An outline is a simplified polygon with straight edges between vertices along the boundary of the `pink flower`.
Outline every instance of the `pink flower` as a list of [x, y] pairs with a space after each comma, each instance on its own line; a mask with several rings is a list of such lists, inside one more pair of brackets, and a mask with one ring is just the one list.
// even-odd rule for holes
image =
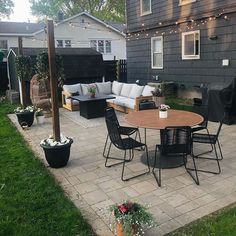
[[119, 211], [123, 214], [126, 214], [128, 211], [128, 209], [126, 205], [124, 204], [120, 204], [122, 205], [118, 206]]

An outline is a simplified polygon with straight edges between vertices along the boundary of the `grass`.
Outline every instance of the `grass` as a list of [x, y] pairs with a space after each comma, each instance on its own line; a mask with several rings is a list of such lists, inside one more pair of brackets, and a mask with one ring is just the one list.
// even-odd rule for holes
[[90, 227], [83, 218], [80, 212], [64, 194], [62, 189], [58, 186], [40, 161], [34, 155], [15, 128], [11, 124], [6, 114], [14, 109], [10, 104], [4, 102], [0, 102], [0, 235], [15, 235], [19, 236], [32, 235], [52, 236], [57, 235], [64, 235], [68, 236], [77, 235], [83, 236], [94, 235]]
[[215, 213], [210, 216], [205, 217], [199, 220], [172, 233], [168, 234], [170, 236], [235, 236], [236, 234], [236, 206], [235, 204], [228, 208], [219, 211]]
[[167, 97], [166, 100], [166, 104], [167, 104], [171, 107], [169, 108], [180, 110], [192, 111], [192, 105], [191, 100], [187, 99], [178, 98], [174, 97]]

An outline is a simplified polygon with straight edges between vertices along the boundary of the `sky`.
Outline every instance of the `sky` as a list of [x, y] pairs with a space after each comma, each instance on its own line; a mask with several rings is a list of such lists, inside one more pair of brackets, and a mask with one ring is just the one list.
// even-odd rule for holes
[[13, 8], [14, 13], [10, 15], [9, 19], [7, 18], [3, 18], [0, 20], [5, 21], [24, 22], [26, 22], [30, 21], [31, 23], [36, 22], [37, 18], [31, 15], [30, 4], [28, 0], [14, 0], [15, 8], [14, 6], [14, 10]]

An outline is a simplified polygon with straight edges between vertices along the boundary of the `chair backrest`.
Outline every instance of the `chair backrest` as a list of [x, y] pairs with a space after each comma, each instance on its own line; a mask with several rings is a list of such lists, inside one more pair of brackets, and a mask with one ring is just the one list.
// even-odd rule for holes
[[204, 118], [204, 121], [200, 124], [202, 127], [207, 128], [208, 123], [208, 119], [209, 109], [207, 105], [198, 104], [194, 104], [192, 110], [192, 112], [196, 113], [200, 115]]
[[120, 125], [116, 115], [115, 111], [113, 107], [106, 107], [105, 110], [105, 118], [107, 118], [117, 124], [118, 128]]
[[[119, 123], [115, 114], [114, 109], [106, 108], [105, 111], [105, 119], [108, 132], [108, 134], [112, 143], [118, 148], [123, 148], [123, 144], [121, 136], [119, 130]], [[113, 113], [114, 111], [114, 115]]]
[[162, 132], [161, 139], [161, 143], [162, 153], [165, 154], [175, 154], [173, 153], [180, 154], [190, 154], [191, 152], [192, 141], [191, 134], [191, 127], [187, 126], [170, 126], [165, 128]]

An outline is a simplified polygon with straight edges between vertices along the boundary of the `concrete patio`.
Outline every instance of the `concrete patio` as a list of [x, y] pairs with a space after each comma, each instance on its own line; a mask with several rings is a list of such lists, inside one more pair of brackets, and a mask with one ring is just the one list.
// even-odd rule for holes
[[[236, 160], [235, 156], [236, 148], [235, 144], [236, 136], [236, 125], [224, 125], [219, 138], [221, 143], [224, 159], [220, 162], [222, 171], [221, 175], [216, 175], [204, 173], [199, 173], [200, 183], [198, 187], [187, 173], [183, 167], [172, 169], [167, 169], [162, 171], [162, 188], [158, 187], [156, 182], [152, 174], [144, 176], [125, 182], [121, 181], [120, 177], [121, 173], [121, 166], [117, 166], [109, 168], [104, 167], [105, 160], [102, 154], [105, 140], [107, 132], [104, 119], [102, 118], [85, 121], [80, 123], [79, 112], [69, 112], [62, 109], [60, 111], [61, 132], [67, 136], [73, 137], [74, 141], [72, 145], [70, 160], [66, 167], [59, 169], [53, 169], [49, 167], [45, 160], [43, 151], [39, 145], [40, 141], [52, 134], [52, 128], [51, 119], [47, 118], [45, 124], [41, 125], [34, 124], [29, 130], [22, 130], [17, 121], [15, 115], [8, 116], [24, 137], [36, 154], [44, 163], [68, 196], [81, 211], [84, 216], [92, 226], [97, 235], [105, 236], [114, 235], [110, 226], [112, 217], [107, 207], [115, 203], [120, 203], [124, 200], [129, 199], [142, 203], [147, 204], [156, 219], [158, 226], [147, 231], [145, 235], [164, 235], [178, 228], [235, 202], [236, 202]], [[136, 155], [134, 159], [128, 166], [128, 174], [141, 170], [146, 167], [140, 161], [141, 151], [135, 151]], [[147, 130], [147, 142], [149, 150], [155, 149], [155, 144], [159, 142], [159, 130]], [[198, 160], [197, 166], [215, 169], [216, 163], [208, 160]], [[209, 122], [209, 130], [213, 132], [218, 128], [218, 124]], [[112, 149], [114, 154], [121, 156], [122, 152]], [[121, 123], [124, 114], [117, 114]], [[196, 144], [195, 151], [198, 152], [198, 147]], [[140, 134], [143, 136], [143, 129]]]

